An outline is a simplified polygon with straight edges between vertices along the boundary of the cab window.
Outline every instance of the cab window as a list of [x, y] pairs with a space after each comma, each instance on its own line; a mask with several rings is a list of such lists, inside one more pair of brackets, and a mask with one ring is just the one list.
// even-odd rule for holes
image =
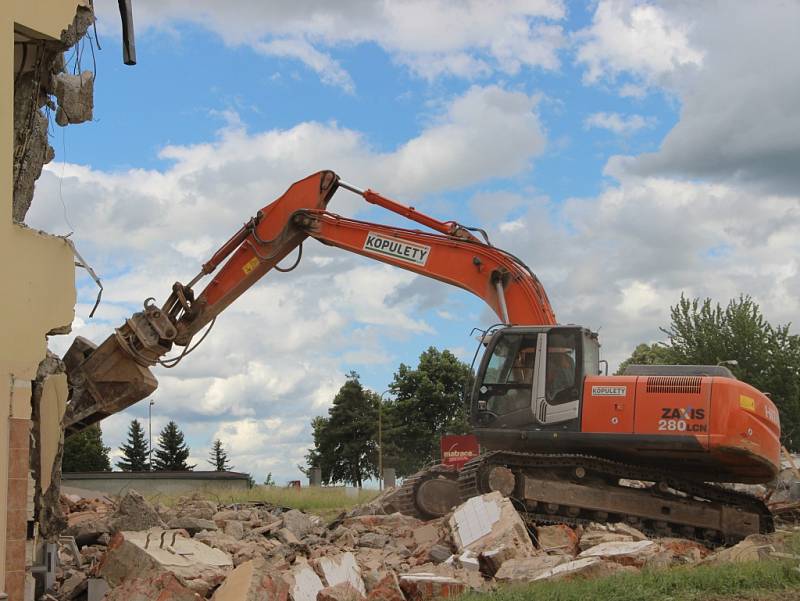
[[569, 402], [578, 398], [577, 384], [578, 374], [578, 352], [579, 344], [577, 332], [551, 332], [548, 336], [545, 396], [548, 402], [554, 404]]
[[532, 419], [531, 405], [537, 337], [534, 333], [526, 335], [506, 335], [497, 342], [488, 361], [482, 384], [482, 391], [479, 398], [482, 407], [498, 416], [507, 416], [501, 423], [513, 418], [513, 422], [520, 421], [526, 423]]

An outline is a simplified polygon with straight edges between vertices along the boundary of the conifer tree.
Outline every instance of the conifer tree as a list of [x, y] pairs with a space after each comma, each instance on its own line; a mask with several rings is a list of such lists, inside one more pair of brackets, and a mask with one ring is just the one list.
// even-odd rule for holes
[[159, 436], [158, 447], [154, 450], [153, 467], [156, 471], [190, 471], [194, 469], [195, 465], [188, 465], [186, 462], [189, 456], [190, 450], [184, 440], [184, 435], [180, 430], [174, 421], [170, 421], [162, 430]]
[[215, 471], [221, 472], [226, 471], [230, 471], [234, 468], [230, 464], [227, 453], [224, 449], [221, 440], [217, 439], [213, 442], [211, 451], [210, 451], [208, 463], [213, 466]]
[[120, 470], [128, 472], [138, 472], [149, 471], [148, 454], [148, 446], [143, 428], [138, 420], [134, 419], [129, 426], [128, 435], [128, 443], [119, 448], [123, 456], [122, 460], [118, 461], [116, 465]]
[[102, 432], [99, 424], [95, 424], [82, 431], [67, 437], [65, 441], [62, 462], [62, 472], [78, 472], [111, 471], [111, 467], [109, 457], [110, 447], [104, 446], [102, 439]]

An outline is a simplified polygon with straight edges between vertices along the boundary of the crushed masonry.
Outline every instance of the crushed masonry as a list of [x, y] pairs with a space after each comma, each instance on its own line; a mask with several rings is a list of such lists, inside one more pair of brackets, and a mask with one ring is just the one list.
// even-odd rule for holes
[[468, 500], [445, 517], [426, 522], [397, 513], [372, 513], [362, 508], [328, 525], [316, 516], [259, 503], [220, 506], [216, 502], [195, 497], [180, 499], [173, 508], [148, 503], [142, 496], [132, 491], [117, 501], [102, 497], [89, 499], [62, 495], [61, 504], [68, 527], [75, 535], [79, 551], [60, 539], [57, 585], [52, 592], [60, 600], [83, 599], [88, 588], [108, 587], [105, 600], [135, 601], [148, 599], [238, 601], [408, 601], [455, 597], [469, 590], [490, 590], [498, 586], [549, 580], [601, 577], [618, 573], [680, 565], [776, 558], [789, 556], [785, 532], [750, 536], [733, 547], [714, 552], [696, 541], [674, 538], [652, 539], [626, 524], [589, 524], [575, 529], [563, 524], [540, 526], [531, 533], [509, 500], [496, 492]]

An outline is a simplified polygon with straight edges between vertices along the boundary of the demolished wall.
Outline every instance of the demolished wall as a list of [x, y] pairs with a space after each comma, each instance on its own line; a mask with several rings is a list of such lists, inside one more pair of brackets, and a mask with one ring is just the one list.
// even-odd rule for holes
[[[41, 516], [45, 530], [56, 531], [58, 507], [51, 489], [57, 480], [60, 449], [59, 396], [65, 401], [66, 379], [63, 373], [36, 374], [47, 351], [47, 335], [68, 333], [73, 318], [76, 298], [73, 248], [66, 240], [24, 227], [23, 222], [31, 203], [35, 181], [54, 153], [48, 142], [48, 121], [54, 109], [59, 122], [78, 122], [92, 117], [85, 109], [91, 105], [91, 77], [64, 72], [63, 51], [78, 43], [93, 21], [90, 0], [27, 0], [16, 2], [0, 2], [0, 72], [3, 76], [0, 97], [0, 257], [0, 280], [5, 284], [0, 299], [0, 414], [0, 596], [16, 600], [33, 599], [35, 589], [30, 565], [42, 562], [30, 537], [39, 531], [33, 515]], [[38, 481], [31, 486], [31, 469]]]
[[94, 15], [90, 6], [78, 6], [73, 22], [63, 31], [59, 40], [32, 39], [20, 33], [15, 38], [13, 193], [12, 217], [15, 223], [23, 223], [33, 198], [35, 182], [41, 174], [42, 168], [54, 158], [55, 152], [48, 140], [49, 111], [55, 111], [55, 122], [62, 127], [70, 123], [80, 123], [92, 119], [94, 74], [90, 71], [80, 72], [80, 64], [75, 65], [78, 73], [70, 74], [65, 71], [64, 53], [80, 41], [94, 22]]
[[63, 419], [68, 394], [66, 373], [64, 364], [57, 355], [49, 351], [45, 359], [41, 362], [32, 386], [32, 398], [31, 467], [34, 483], [34, 517], [39, 527], [39, 533], [46, 542], [56, 542], [60, 533], [66, 528], [66, 521], [60, 502], [61, 474], [61, 462], [64, 445]]

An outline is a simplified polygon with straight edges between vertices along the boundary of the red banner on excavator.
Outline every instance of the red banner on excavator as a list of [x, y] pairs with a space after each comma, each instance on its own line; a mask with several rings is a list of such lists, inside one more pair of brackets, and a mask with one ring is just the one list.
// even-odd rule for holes
[[479, 455], [479, 445], [476, 435], [446, 435], [441, 437], [440, 441], [442, 464], [453, 466], [460, 470], [467, 461]]

